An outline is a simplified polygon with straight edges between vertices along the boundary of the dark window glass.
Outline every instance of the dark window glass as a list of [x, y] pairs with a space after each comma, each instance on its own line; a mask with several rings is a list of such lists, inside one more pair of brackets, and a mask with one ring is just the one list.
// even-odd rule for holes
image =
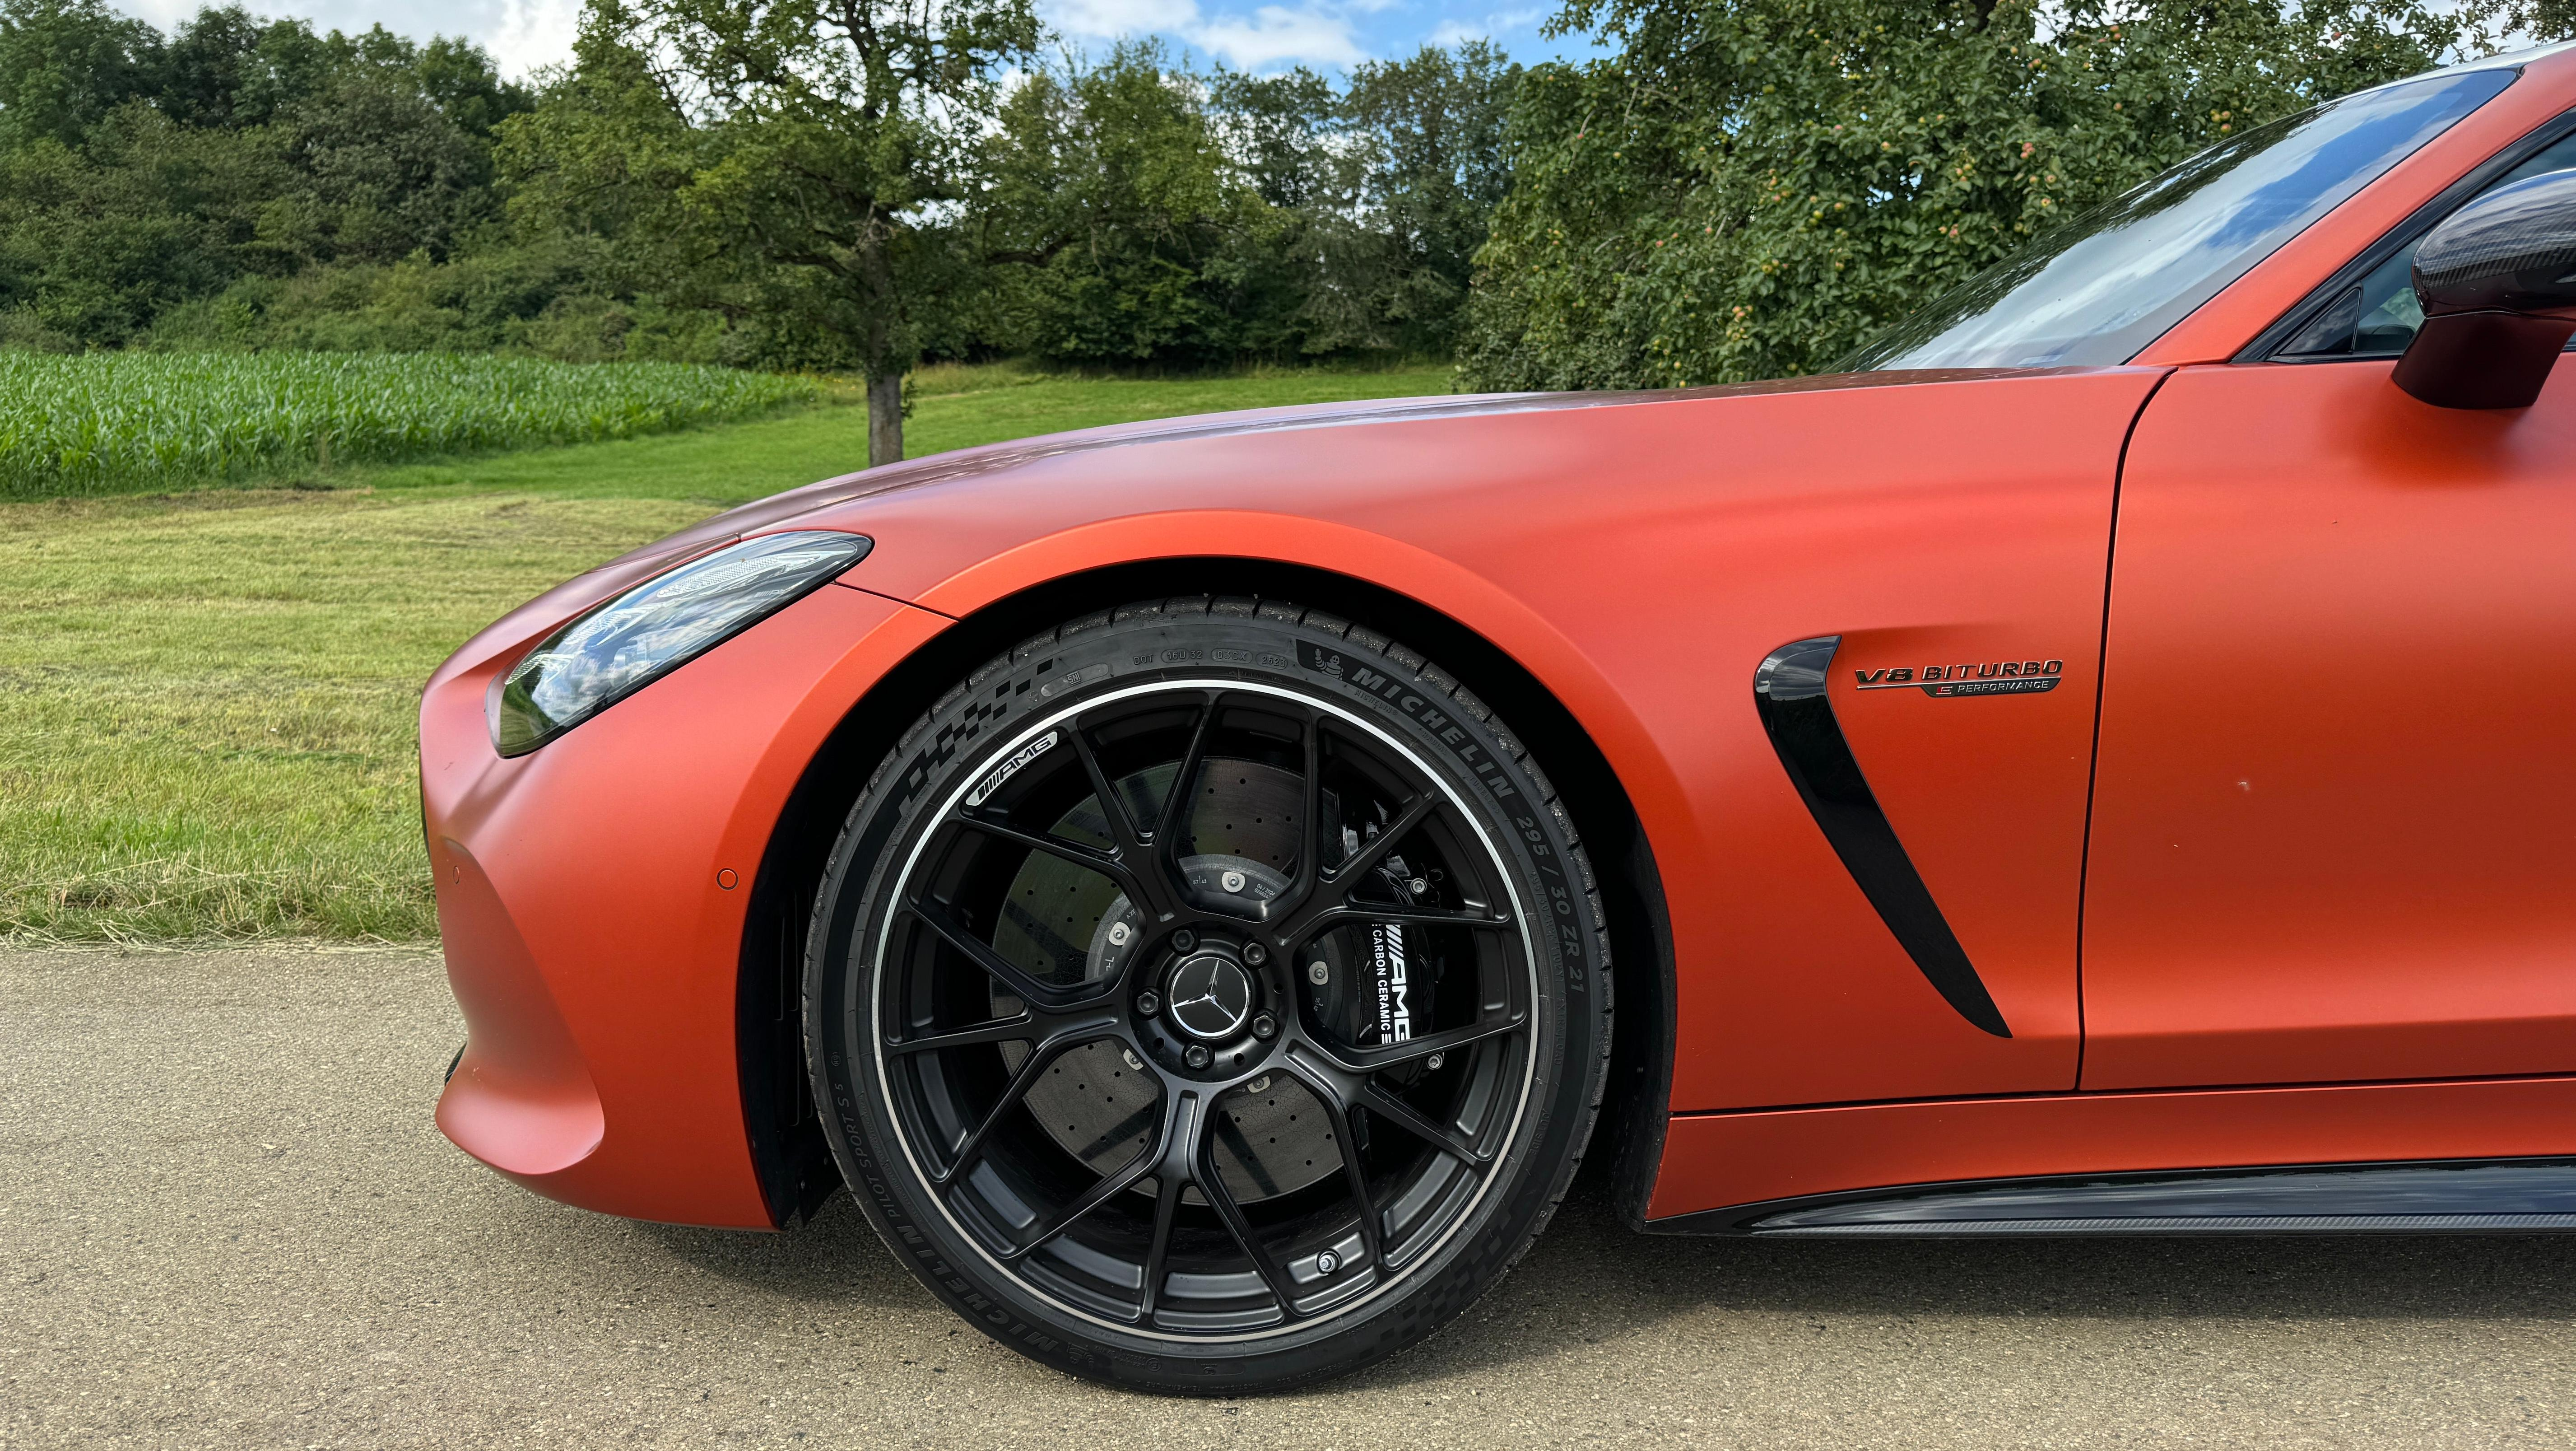
[[[2412, 285], [2411, 268], [2420, 236], [2344, 292], [2331, 306], [2281, 349], [2281, 355], [2306, 358], [2392, 356], [2404, 352], [2422, 321], [2422, 313]], [[2549, 145], [2495, 180], [2486, 191], [2545, 173], [2576, 168], [2576, 133]]]
[[2118, 364], [2129, 358], [2318, 218], [2511, 84], [2518, 70], [2504, 66], [2438, 72], [2345, 97], [2229, 139], [2123, 196], [2083, 214], [1890, 329], [1843, 364], [1845, 370]]

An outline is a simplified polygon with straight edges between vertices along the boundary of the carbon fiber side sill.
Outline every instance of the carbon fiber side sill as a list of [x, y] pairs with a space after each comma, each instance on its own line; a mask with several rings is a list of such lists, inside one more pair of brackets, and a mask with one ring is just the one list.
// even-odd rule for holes
[[2441, 1214], [2111, 1217], [2050, 1220], [1932, 1221], [1922, 1223], [1842, 1225], [1755, 1229], [1752, 1233], [1760, 1238], [1918, 1238], [2032, 1236], [2100, 1237], [2117, 1235], [2378, 1233], [2382, 1234], [2576, 1232], [2576, 1213], [2508, 1214]]
[[1999, 1038], [2013, 1035], [1907, 854], [1876, 799], [1835, 718], [1827, 690], [1827, 670], [1839, 643], [1839, 635], [1799, 640], [1775, 649], [1757, 668], [1754, 685], [1756, 709], [1786, 771], [1828, 841], [1879, 915], [1936, 991], [1971, 1024]]
[[2560, 1159], [2408, 1161], [2059, 1176], [1890, 1187], [1734, 1206], [1649, 1222], [1649, 1232], [1789, 1238], [1881, 1238], [2234, 1234], [2567, 1232], [2576, 1229], [2576, 1162]]

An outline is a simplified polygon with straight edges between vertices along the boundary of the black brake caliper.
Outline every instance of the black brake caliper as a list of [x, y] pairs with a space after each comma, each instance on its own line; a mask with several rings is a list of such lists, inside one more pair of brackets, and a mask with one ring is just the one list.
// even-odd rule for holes
[[[1433, 974], [1426, 973], [1419, 944], [1409, 941], [1406, 927], [1395, 923], [1371, 923], [1334, 931], [1309, 950], [1305, 973], [1313, 1020], [1333, 1036], [1354, 1048], [1409, 1041], [1433, 1023]], [[1363, 897], [1380, 905], [1419, 906], [1425, 894], [1417, 890], [1414, 869], [1399, 855], [1389, 854], [1373, 871]], [[1363, 831], [1340, 827], [1344, 858], [1356, 853], [1379, 829], [1373, 823]]]

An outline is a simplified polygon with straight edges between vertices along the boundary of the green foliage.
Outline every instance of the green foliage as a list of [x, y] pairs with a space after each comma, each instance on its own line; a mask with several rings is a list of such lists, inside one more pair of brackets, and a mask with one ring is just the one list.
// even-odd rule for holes
[[1077, 363], [1205, 363], [1357, 352], [1446, 353], [1486, 217], [1509, 183], [1502, 155], [1502, 117], [1517, 70], [1482, 42], [1354, 68], [1344, 91], [1301, 69], [1267, 77], [1189, 72], [1148, 42], [1119, 46], [1096, 65], [1072, 59], [1030, 77], [1010, 99], [983, 153], [984, 185], [969, 208], [969, 229], [976, 260], [1002, 271], [969, 325], [970, 338], [989, 347]]
[[207, 355], [131, 352], [70, 358], [0, 353], [0, 496], [21, 498], [166, 489], [309, 466], [391, 461], [471, 451], [634, 436], [747, 417], [817, 393], [811, 381], [670, 363], [576, 366], [521, 358], [442, 356]]
[[881, 425], [900, 430], [898, 378], [917, 361], [1031, 353], [1056, 362], [1193, 368], [1334, 355], [1423, 356], [1447, 353], [1486, 217], [1507, 186], [1500, 122], [1518, 69], [1481, 43], [1354, 69], [1342, 88], [1302, 69], [1268, 77], [1188, 71], [1151, 45], [1040, 67], [1032, 0], [973, 0], [927, 8], [893, 0], [589, 0], [573, 63], [532, 93], [499, 78], [488, 56], [461, 41], [331, 32], [229, 6], [204, 9], [165, 35], [94, 0], [0, 0], [0, 348], [513, 352], [570, 360], [668, 360], [860, 372], [878, 382]]
[[161, 62], [161, 36], [148, 25], [116, 13], [99, 0], [12, 0], [0, 5], [0, 145], [21, 146], [45, 140], [74, 145], [111, 110], [151, 89]]
[[1511, 123], [1517, 183], [1483, 252], [1461, 362], [1468, 386], [1514, 388], [1661, 386], [1795, 375], [1824, 369], [1878, 329], [2089, 205], [2110, 198], [2223, 136], [2341, 93], [2431, 67], [2460, 41], [2457, 22], [2414, 0], [2076, 0], [2041, 11], [2021, 0], [1576, 0], [1557, 24], [1595, 30], [1620, 52], [1608, 60], [1536, 67], [1523, 78]]
[[2462, 18], [2481, 34], [2510, 36], [2551, 43], [2576, 37], [2576, 0], [2470, 0], [2459, 8]]
[[1000, 70], [1031, 52], [1040, 30], [1028, 0], [954, 0], [935, 7], [887, 0], [587, 0], [574, 75], [531, 116], [504, 125], [519, 191], [513, 211], [527, 224], [602, 228], [635, 254], [644, 279], [673, 302], [722, 310], [757, 325], [762, 360], [856, 369], [872, 382], [871, 461], [901, 457], [898, 381], [945, 327], [972, 280], [948, 238], [942, 210], [964, 197], [971, 138], [997, 111]]
[[1029, 269], [1010, 280], [1018, 316], [987, 325], [1042, 357], [1081, 362], [1175, 361], [1194, 364], [1278, 352], [1296, 298], [1281, 269], [1278, 245], [1294, 214], [1267, 202], [1235, 169], [1219, 142], [1201, 89], [1171, 68], [1159, 44], [1122, 45], [1097, 67], [1044, 71], [1027, 78], [1005, 105], [983, 162], [991, 182], [975, 201], [975, 241], [989, 261]]
[[501, 352], [576, 362], [627, 361], [740, 362], [747, 335], [714, 312], [672, 306], [626, 288], [631, 272], [607, 238], [574, 235], [469, 250], [443, 264], [416, 256], [389, 264], [322, 264], [282, 278], [249, 276], [212, 297], [192, 299], [160, 313], [142, 339], [154, 348], [188, 351]]
[[0, 341], [51, 347], [114, 346], [141, 340], [166, 311], [251, 280], [285, 278], [317, 266], [383, 266], [416, 256], [439, 262], [498, 221], [490, 129], [529, 101], [480, 51], [457, 41], [412, 42], [377, 28], [360, 35], [317, 34], [303, 20], [259, 20], [237, 8], [206, 9], [169, 39], [90, 0], [0, 0]]
[[1345, 135], [1359, 144], [1339, 148], [1352, 172], [1338, 226], [1329, 228], [1324, 260], [1306, 311], [1314, 326], [1308, 345], [1318, 351], [1357, 346], [1446, 355], [1454, 349], [1459, 316], [1472, 278], [1474, 255], [1486, 239], [1491, 216], [1511, 187], [1504, 128], [1521, 70], [1487, 42], [1469, 41], [1452, 52], [1428, 47], [1408, 60], [1355, 67], [1340, 108]]

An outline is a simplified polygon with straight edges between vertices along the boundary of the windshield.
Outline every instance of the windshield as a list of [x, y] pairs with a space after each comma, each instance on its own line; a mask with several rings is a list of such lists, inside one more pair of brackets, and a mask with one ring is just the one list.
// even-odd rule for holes
[[2325, 213], [2507, 87], [2519, 72], [2498, 68], [2439, 72], [2348, 96], [2231, 138], [2107, 204], [2088, 211], [1899, 323], [1841, 364], [1844, 370], [2121, 364]]

